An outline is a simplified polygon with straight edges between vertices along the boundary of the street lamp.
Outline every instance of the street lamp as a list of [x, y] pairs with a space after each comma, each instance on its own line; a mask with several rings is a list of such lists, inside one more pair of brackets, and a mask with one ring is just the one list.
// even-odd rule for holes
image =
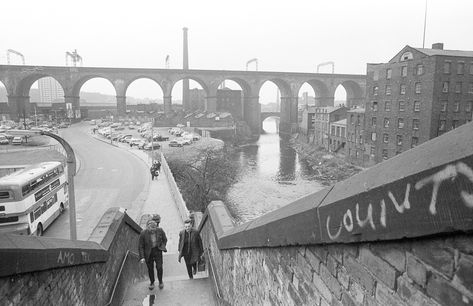
[[50, 132], [38, 130], [30, 131], [32, 130], [10, 130], [8, 133], [14, 136], [30, 136], [43, 135], [48, 136], [58, 141], [62, 146], [65, 150], [66, 154], [69, 197], [69, 202], [70, 232], [70, 240], [77, 240], [76, 215], [75, 199], [74, 186], [74, 177], [76, 170], [76, 165], [75, 156], [74, 152], [72, 148], [66, 140], [55, 134]]

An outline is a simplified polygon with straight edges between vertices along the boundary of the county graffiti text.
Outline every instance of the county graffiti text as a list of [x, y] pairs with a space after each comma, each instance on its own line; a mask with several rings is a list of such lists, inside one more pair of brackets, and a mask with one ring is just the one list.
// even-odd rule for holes
[[[383, 228], [387, 228], [387, 222], [386, 207], [387, 203], [391, 202], [395, 210], [399, 214], [403, 214], [411, 209], [412, 205], [409, 200], [412, 187], [411, 183], [407, 183], [405, 188], [404, 199], [400, 204], [394, 195], [390, 190], [386, 193], [390, 201], [386, 201], [383, 197], [379, 202], [379, 222], [373, 218], [373, 207], [378, 207], [369, 202], [366, 211], [366, 215], [364, 218], [360, 217], [360, 205], [356, 202], [354, 210], [355, 212], [353, 217], [353, 208], [348, 208], [344, 214], [339, 224], [338, 229], [334, 232], [330, 232], [331, 216], [327, 216], [325, 225], [328, 237], [332, 240], [337, 240], [344, 229], [351, 234], [355, 227], [364, 228], [368, 225], [374, 231], [377, 229], [376, 224]], [[429, 206], [427, 210], [430, 215], [435, 216], [437, 213], [438, 191], [442, 183], [448, 181], [454, 181], [460, 174], [467, 178], [469, 182], [473, 183], [473, 170], [466, 164], [462, 162], [457, 163], [448, 165], [434, 174], [421, 179], [414, 184], [414, 188], [417, 192], [428, 186], [432, 185], [432, 189]], [[464, 205], [469, 208], [473, 208], [473, 195], [467, 191], [463, 190], [459, 194]], [[415, 203], [418, 205], [424, 205], [421, 203]]]

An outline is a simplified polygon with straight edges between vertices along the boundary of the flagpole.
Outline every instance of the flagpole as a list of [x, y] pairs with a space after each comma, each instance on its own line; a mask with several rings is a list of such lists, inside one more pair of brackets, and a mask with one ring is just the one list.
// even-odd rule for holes
[[422, 48], [426, 47], [425, 46], [425, 40], [426, 26], [427, 10], [427, 0], [425, 0], [425, 10], [424, 23], [423, 38], [423, 43]]

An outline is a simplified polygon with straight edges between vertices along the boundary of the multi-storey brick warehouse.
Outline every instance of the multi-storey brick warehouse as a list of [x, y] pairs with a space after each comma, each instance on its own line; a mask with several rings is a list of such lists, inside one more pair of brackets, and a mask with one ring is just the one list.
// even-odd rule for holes
[[346, 114], [347, 108], [344, 106], [333, 107], [329, 106], [327, 107], [315, 107], [309, 108], [309, 112], [313, 112], [314, 114], [313, 120], [314, 136], [314, 142], [318, 145], [329, 151], [329, 143], [330, 123], [346, 118]]
[[345, 151], [346, 155], [346, 160], [351, 163], [360, 166], [364, 166], [364, 162], [369, 161], [369, 152], [370, 151], [366, 152], [364, 143], [365, 109], [363, 108], [355, 108], [347, 111], [347, 143]]
[[367, 94], [365, 124], [365, 138], [370, 150], [370, 156], [368, 164], [373, 164], [389, 158], [472, 120], [473, 95], [473, 51], [443, 50], [443, 44], [433, 44], [432, 49], [405, 47], [393, 58], [387, 63], [367, 65]]

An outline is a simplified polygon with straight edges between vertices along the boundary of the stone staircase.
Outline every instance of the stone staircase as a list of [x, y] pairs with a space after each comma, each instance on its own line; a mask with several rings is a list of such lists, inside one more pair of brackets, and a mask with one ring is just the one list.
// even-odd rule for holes
[[188, 278], [184, 261], [182, 258], [181, 263], [177, 263], [177, 253], [163, 255], [163, 275], [164, 289], [159, 289], [156, 281], [154, 290], [148, 290], [149, 281], [147, 276], [145, 281], [138, 282], [129, 287], [122, 305], [131, 306], [166, 305], [217, 305], [216, 301], [213, 294], [211, 281], [208, 275], [207, 271], [203, 272], [199, 272], [195, 275], [193, 281]]

